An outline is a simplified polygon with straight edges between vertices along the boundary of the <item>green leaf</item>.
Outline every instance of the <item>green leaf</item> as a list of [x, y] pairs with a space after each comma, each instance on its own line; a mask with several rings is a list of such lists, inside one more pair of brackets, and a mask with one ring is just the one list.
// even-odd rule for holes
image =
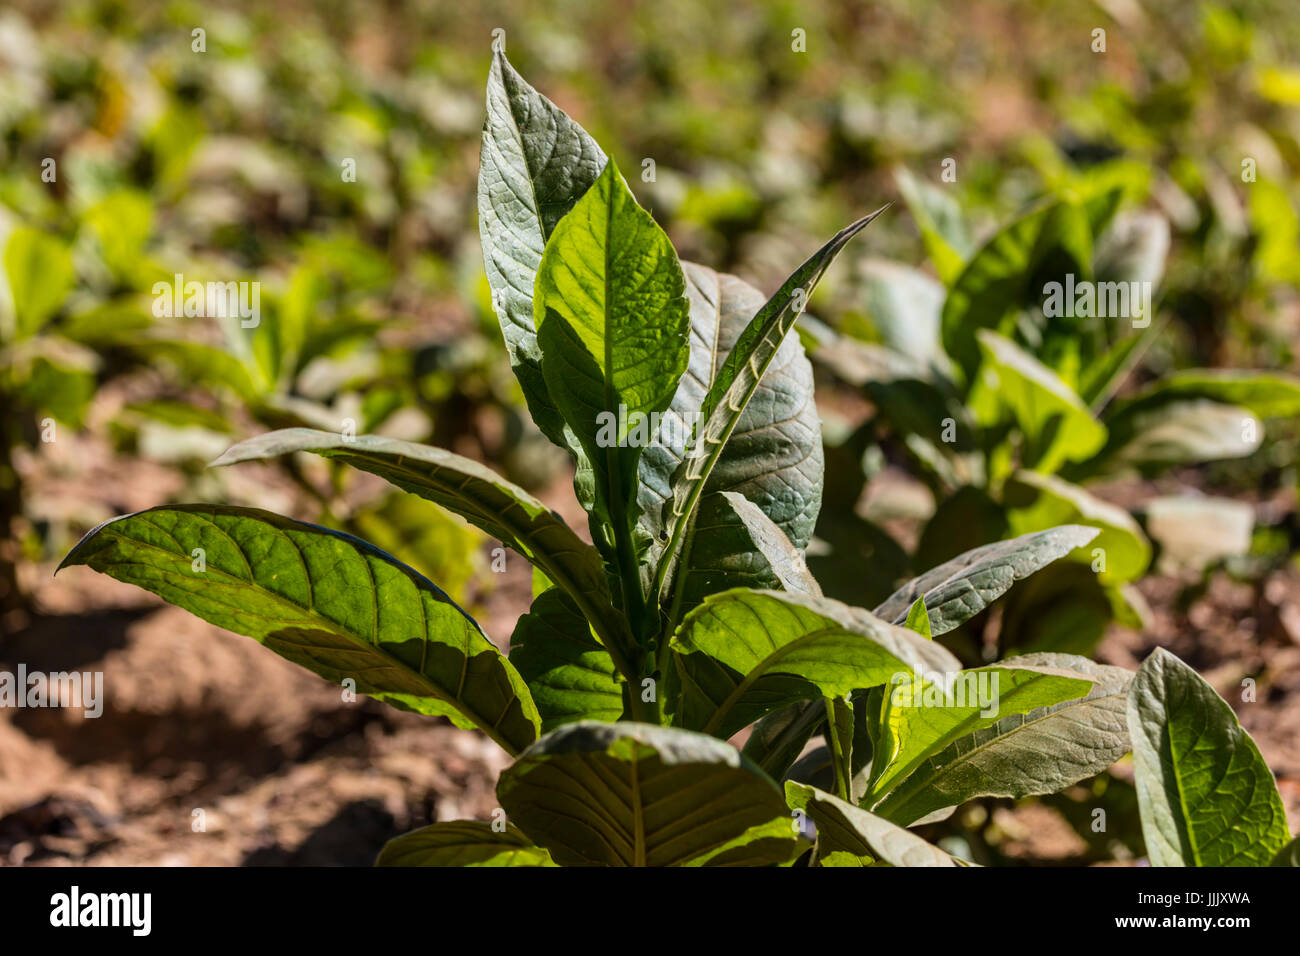
[[348, 526], [349, 530], [402, 561], [431, 580], [435, 580], [457, 602], [465, 601], [472, 583], [486, 571], [482, 557], [484, 536], [462, 519], [423, 499], [394, 489], [353, 516]]
[[1041, 294], [1040, 271], [1057, 272], [1053, 266], [1064, 266], [1060, 271], [1074, 271], [1086, 277], [1091, 273], [1091, 228], [1084, 209], [1072, 203], [1054, 202], [1032, 210], [1000, 230], [973, 254], [951, 286], [943, 308], [942, 335], [946, 352], [963, 368], [969, 381], [973, 378], [979, 359], [976, 335], [982, 329], [999, 329], [1007, 316], [1036, 302]]
[[1108, 416], [1108, 422], [1113, 422], [1126, 416], [1160, 407], [1180, 400], [1205, 399], [1246, 409], [1261, 418], [1282, 418], [1300, 415], [1300, 379], [1279, 373], [1233, 369], [1186, 369], [1172, 372], [1128, 399], [1117, 403]]
[[1005, 600], [998, 629], [998, 642], [1002, 655], [1035, 651], [1056, 652], [1092, 656], [1112, 620], [1119, 620], [1127, 626], [1141, 629], [1141, 619], [1135, 620], [1118, 586], [1104, 584], [1088, 565], [1074, 561], [1060, 561], [1040, 571], [1012, 591]]
[[1300, 836], [1285, 845], [1276, 855], [1270, 865], [1274, 867], [1300, 867]]
[[[794, 843], [787, 807], [777, 786], [728, 744], [701, 734], [644, 724], [584, 722], [562, 726], [531, 745], [502, 775], [496, 792], [511, 821], [549, 850], [560, 865], [653, 866], [686, 865], [715, 851], [728, 850], [726, 862], [734, 866], [746, 862], [744, 852], [735, 852], [738, 840], [753, 828], [780, 819]], [[755, 843], [753, 862], [770, 862], [770, 848]]]
[[[807, 546], [820, 510], [823, 480], [823, 457], [819, 418], [813, 396], [813, 372], [796, 336], [785, 339], [742, 415], [705, 488], [694, 523], [683, 539], [679, 560], [685, 574], [676, 593], [678, 604], [671, 612], [674, 622], [707, 594], [735, 586], [775, 588], [779, 580], [764, 566], [742, 521], [721, 495], [734, 492], [753, 502], [800, 551]], [[690, 427], [730, 350], [764, 302], [764, 295], [739, 279], [688, 262], [684, 264], [691, 318], [691, 358], [670, 408], [687, 427], [668, 430], [667, 439], [647, 448], [639, 463], [641, 519], [657, 565], [669, 521], [673, 482], [690, 445]]]
[[607, 159], [592, 138], [572, 119], [523, 80], [501, 53], [495, 54], [487, 86], [487, 114], [483, 131], [478, 191], [480, 237], [487, 274], [510, 359], [534, 421], [547, 437], [562, 447], [576, 447], [564, 434], [564, 422], [550, 397], [541, 370], [541, 352], [536, 339], [533, 298], [536, 277], [548, 239], [558, 223], [598, 177]]
[[305, 428], [291, 428], [268, 433], [233, 446], [212, 464], [224, 465], [306, 451], [338, 460], [385, 478], [401, 489], [445, 507], [524, 556], [564, 591], [596, 628], [604, 643], [617, 654], [625, 653], [631, 642], [623, 617], [614, 609], [599, 554], [539, 500], [477, 462], [441, 449], [396, 439], [364, 435], [345, 439], [342, 435]]
[[505, 831], [495, 832], [491, 824], [479, 821], [450, 821], [437, 823], [396, 837], [385, 844], [376, 861], [375, 866], [395, 867], [556, 867], [546, 849], [535, 846], [515, 827], [507, 822]]
[[1093, 540], [1098, 533], [1096, 529], [1075, 525], [1066, 525], [977, 548], [931, 570], [903, 586], [874, 611], [876, 616], [900, 625], [906, 621], [909, 609], [918, 597], [924, 597], [934, 637], [946, 633], [977, 614], [1004, 594], [1017, 582]]
[[1283, 806], [1271, 770], [1227, 703], [1193, 669], [1162, 648], [1156, 648], [1142, 664], [1130, 688], [1126, 717], [1132, 742], [1142, 830], [1152, 866], [1266, 866], [1290, 839]]
[[1120, 668], [1097, 664], [1081, 657], [1059, 654], [1036, 654], [1013, 658], [1008, 662], [1075, 672], [1096, 681], [1086, 696], [999, 719], [995, 724], [960, 738], [925, 760], [873, 810], [902, 827], [977, 797], [1022, 797], [1054, 793], [1108, 768], [1130, 750], [1125, 714], [1128, 688], [1133, 673]]
[[1076, 671], [1060, 670], [1014, 658], [1001, 665], [960, 671], [918, 674], [912, 680], [895, 683], [888, 688], [880, 723], [884, 733], [874, 753], [868, 797], [873, 805], [915, 772], [922, 763], [966, 735], [991, 727], [1003, 719], [1081, 697], [1090, 692], [1094, 681]]
[[[789, 781], [785, 785], [787, 801], [792, 808], [805, 811], [817, 826], [818, 857], [849, 853], [863, 861], [879, 861], [892, 866], [934, 867], [965, 866], [970, 864], [958, 860], [910, 832], [884, 819], [817, 788]], [[838, 866], [848, 861], [837, 861]]]
[[1164, 272], [1171, 239], [1169, 221], [1159, 213], [1148, 211], [1120, 214], [1098, 238], [1095, 251], [1094, 267], [1097, 281], [1148, 282], [1153, 287], [1158, 285]]
[[1074, 560], [1091, 565], [1099, 549], [1105, 564], [1098, 572], [1099, 579], [1107, 583], [1123, 583], [1137, 579], [1146, 571], [1151, 559], [1151, 547], [1140, 527], [1127, 510], [1095, 497], [1084, 489], [1054, 476], [1018, 470], [1004, 486], [1003, 494], [1011, 534], [1020, 535], [1068, 524], [1096, 527], [1100, 532], [1087, 546], [1075, 550], [1070, 556]]
[[1052, 473], [1067, 460], [1078, 461], [1086, 459], [1102, 448], [1107, 438], [1106, 428], [1094, 419], [1088, 407], [1055, 373], [1008, 339], [982, 330], [977, 336], [982, 362], [969, 397], [969, 404], [977, 422], [988, 428], [1009, 420], [1017, 425], [1023, 438], [1022, 457], [1026, 466], [1037, 471]]
[[595, 183], [555, 228], [538, 270], [533, 312], [542, 353], [542, 369], [550, 394], [592, 465], [595, 487], [593, 516], [610, 524], [593, 521], [593, 538], [623, 580], [625, 607], [634, 619], [643, 600], [638, 569], [647, 540], [638, 541], [638, 460], [655, 430], [652, 415], [668, 409], [689, 358], [690, 320], [683, 273], [669, 238], [632, 196], [612, 160]]
[[923, 597], [918, 597], [909, 610], [904, 624], [906, 628], [927, 638], [933, 637], [931, 624], [927, 608]]
[[705, 395], [687, 459], [674, 482], [671, 516], [667, 525], [668, 541], [659, 564], [652, 592], [662, 599], [666, 582], [671, 578], [686, 537], [712, 473], [766, 372], [778, 355], [782, 343], [827, 268], [848, 241], [884, 210], [880, 209], [844, 228], [789, 277], [780, 288], [759, 310], [736, 341]]
[[1080, 374], [1078, 394], [1094, 414], [1098, 413], [1110, 400], [1156, 339], [1156, 333], [1163, 329], [1164, 322], [1153, 322], [1138, 334], [1125, 336], [1085, 367]]
[[739, 836], [718, 847], [692, 859], [683, 865], [690, 867], [788, 865], [808, 848], [808, 844], [799, 839], [793, 821], [788, 818], [775, 818], [766, 822], [752, 826]]
[[592, 635], [588, 623], [571, 599], [559, 589], [551, 588], [535, 599], [529, 612], [520, 618], [511, 639], [510, 659], [528, 685], [541, 715], [543, 731], [548, 731], [564, 723], [580, 720], [616, 721], [623, 713], [623, 693], [616, 668], [608, 652]]
[[842, 697], [857, 689], [888, 683], [895, 674], [918, 670], [956, 670], [959, 666], [953, 656], [940, 645], [878, 619], [864, 611], [830, 599], [780, 592], [737, 589], [711, 596], [685, 618], [671, 642], [682, 687], [680, 724], [726, 737], [772, 710], [797, 700]]
[[1110, 438], [1094, 458], [1063, 470], [1064, 477], [1077, 481], [1133, 467], [1146, 475], [1154, 475], [1172, 466], [1246, 457], [1258, 448], [1263, 439], [1264, 425], [1247, 409], [1200, 397], [1118, 411], [1106, 421]]
[[4, 264], [15, 316], [14, 339], [22, 339], [34, 334], [61, 308], [75, 281], [75, 274], [70, 249], [57, 237], [29, 227], [20, 227], [11, 231], [4, 253]]
[[256, 509], [195, 504], [160, 507], [110, 520], [89, 532], [59, 566], [83, 565], [149, 591], [215, 625], [251, 637], [287, 659], [336, 683], [353, 678], [356, 690], [416, 712], [450, 717], [461, 726], [476, 726], [512, 754], [534, 741], [541, 721], [525, 683], [469, 616], [423, 576], [358, 538]]
[[127, 283], [148, 272], [144, 264], [144, 247], [152, 231], [154, 211], [151, 199], [147, 193], [125, 189], [112, 192], [85, 212], [84, 224], [96, 235], [103, 260], [115, 276]]
[[742, 750], [743, 755], [752, 760], [766, 773], [774, 779], [781, 779], [800, 755], [808, 741], [824, 722], [826, 717], [823, 707], [818, 703], [809, 703], [801, 701], [772, 711], [756, 723]]
[[894, 174], [900, 192], [920, 231], [922, 240], [940, 278], [945, 285], [952, 285], [962, 272], [964, 262], [971, 254], [974, 248], [969, 230], [956, 200], [945, 190], [917, 179], [906, 168], [898, 167]]
[[81, 427], [85, 413], [96, 392], [96, 375], [102, 362], [97, 354], [58, 335], [44, 334], [15, 344], [4, 350], [5, 372], [15, 387], [11, 396], [35, 411], [38, 419], [48, 415], [75, 428]]
[[256, 404], [264, 392], [263, 383], [255, 381], [249, 369], [240, 358], [220, 348], [201, 343], [166, 339], [150, 336], [142, 336], [131, 343], [142, 355], [151, 359], [160, 358], [175, 366], [184, 380], [201, 382], [227, 387], [245, 404]]
[[[821, 589], [807, 568], [802, 551], [794, 546], [779, 526], [768, 517], [757, 505], [736, 492], [722, 492], [721, 496], [744, 529], [750, 549], [737, 555], [752, 567], [756, 566], [762, 571], [761, 576], [786, 591], [821, 596]], [[704, 593], [714, 593], [732, 586], [732, 574], [719, 575], [726, 583], [711, 577], [706, 583], [714, 585]], [[741, 569], [741, 576], [759, 577], [751, 571], [746, 575], [746, 569]]]
[[940, 331], [942, 310], [945, 294], [944, 287], [922, 271], [898, 263], [875, 259], [866, 261], [861, 267], [869, 317], [882, 342], [894, 353], [920, 366], [926, 376], [950, 372], [950, 363], [943, 351]]

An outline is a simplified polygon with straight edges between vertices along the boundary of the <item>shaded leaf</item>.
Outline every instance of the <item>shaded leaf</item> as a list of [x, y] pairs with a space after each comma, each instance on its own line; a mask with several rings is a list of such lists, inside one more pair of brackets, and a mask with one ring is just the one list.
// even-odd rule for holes
[[623, 693], [617, 670], [608, 652], [591, 634], [588, 623], [568, 596], [555, 587], [545, 591], [533, 601], [530, 611], [519, 619], [512, 637], [509, 658], [528, 685], [541, 715], [543, 731], [548, 731], [561, 724], [578, 720], [616, 721], [623, 713]]
[[479, 821], [450, 821], [436, 823], [397, 837], [387, 842], [376, 860], [375, 866], [395, 867], [556, 867], [545, 849], [535, 846], [516, 827], [507, 823], [504, 832], [494, 832], [491, 824]]
[[779, 819], [794, 843], [787, 809], [777, 786], [727, 743], [697, 733], [642, 724], [580, 722], [551, 732], [525, 751], [502, 775], [496, 792], [510, 819], [548, 849], [560, 865], [659, 866], [685, 865], [715, 852], [730, 865], [771, 862], [771, 848], [764, 839], [745, 844], [742, 839], [759, 835], [752, 830]]
[[[808, 543], [820, 509], [823, 480], [823, 456], [818, 413], [813, 399], [813, 371], [796, 337], [785, 338], [720, 456], [703, 492], [694, 526], [688, 529], [679, 553], [684, 575], [674, 616], [679, 618], [707, 594], [734, 586], [777, 587], [778, 579], [762, 566], [742, 521], [720, 495], [732, 491], [752, 501], [801, 551]], [[684, 424], [695, 421], [710, 386], [735, 343], [764, 302], [762, 293], [738, 279], [688, 262], [684, 266], [691, 311], [691, 358], [670, 408]], [[691, 438], [690, 427], [670, 430], [669, 439], [647, 448], [640, 462], [642, 521], [657, 559], [663, 548], [659, 534], [667, 532], [674, 476], [678, 473]]]

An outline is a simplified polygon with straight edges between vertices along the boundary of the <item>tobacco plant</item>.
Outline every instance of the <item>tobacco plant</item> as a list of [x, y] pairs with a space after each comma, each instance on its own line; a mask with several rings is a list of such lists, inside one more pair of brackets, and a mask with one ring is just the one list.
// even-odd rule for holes
[[[835, 254], [877, 214], [846, 226], [767, 298], [737, 278], [679, 260], [666, 234], [636, 201], [614, 163], [575, 122], [529, 86], [498, 53], [488, 83], [479, 196], [483, 254], [509, 356], [536, 426], [575, 460], [575, 495], [587, 513], [591, 545], [524, 489], [449, 451], [393, 439], [292, 427], [243, 442], [217, 460], [220, 465], [307, 452], [367, 471], [461, 516], [532, 562], [538, 593], [503, 654], [437, 585], [365, 540], [257, 509], [201, 504], [165, 506], [115, 519], [91, 531], [66, 559], [143, 587], [217, 625], [248, 636], [326, 678], [394, 705], [482, 731], [516, 759], [497, 784], [501, 810], [491, 821], [440, 822], [390, 842], [379, 863], [434, 865], [956, 865], [960, 862], [907, 830], [979, 796], [1019, 797], [1056, 791], [1103, 770], [1130, 749], [1125, 710], [1130, 674], [1065, 654], [1030, 655], [966, 670], [935, 638], [979, 613], [1022, 580], [1095, 538], [1096, 530], [1069, 523], [964, 553], [905, 585], [872, 612], [825, 597], [803, 560], [824, 485], [822, 451], [809, 365], [790, 330]], [[749, 730], [743, 753], [728, 742]], [[817, 734], [826, 744], [799, 758]]]
[[[887, 443], [931, 489], [937, 504], [911, 557], [860, 519], [818, 531], [846, 553], [871, 538], [883, 576], [941, 561], [964, 548], [1069, 522], [1097, 528], [1097, 538], [1012, 598], [1001, 620], [1000, 648], [1091, 654], [1109, 619], [1140, 628], [1146, 607], [1132, 584], [1147, 571], [1153, 549], [1135, 516], [1093, 494], [1089, 487], [1133, 471], [1150, 478], [1170, 468], [1249, 456], [1264, 442], [1264, 420], [1300, 413], [1300, 381], [1278, 373], [1197, 369], [1175, 371], [1120, 398], [1119, 392], [1159, 335], [1158, 292], [1170, 239], [1168, 223], [1156, 212], [1117, 214], [1128, 189], [1103, 177], [1069, 183], [976, 246], [954, 199], [900, 170], [898, 181], [939, 279], [899, 263], [874, 261], [864, 267], [868, 324], [853, 336], [824, 332], [813, 356], [870, 397], [878, 414], [836, 453], [851, 470], [876, 443]], [[869, 476], [859, 469], [838, 495], [850, 509]], [[843, 567], [840, 555], [830, 554], [820, 564]]]

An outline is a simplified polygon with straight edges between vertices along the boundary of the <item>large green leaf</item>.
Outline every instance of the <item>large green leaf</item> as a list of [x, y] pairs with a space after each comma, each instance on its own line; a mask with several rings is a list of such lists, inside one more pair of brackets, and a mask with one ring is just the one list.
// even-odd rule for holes
[[351, 678], [356, 690], [420, 713], [448, 716], [460, 725], [477, 727], [513, 754], [535, 740], [541, 720], [524, 681], [466, 613], [423, 576], [358, 538], [256, 509], [195, 504], [165, 506], [113, 519], [90, 531], [59, 566], [83, 565], [149, 591], [211, 623], [255, 639], [282, 656], [336, 683]]
[[766, 372], [778, 355], [782, 343], [823, 274], [847, 242], [884, 210], [880, 209], [844, 228], [787, 278], [778, 291], [758, 311], [738, 338], [714, 377], [705, 396], [688, 455], [674, 482], [670, 516], [665, 530], [668, 540], [658, 567], [652, 592], [662, 598], [664, 585], [673, 578], [674, 568], [710, 477]]
[[[734, 586], [775, 587], [779, 581], [763, 568], [743, 521], [721, 496], [728, 491], [743, 495], [773, 521], [798, 550], [804, 549], [810, 539], [821, 504], [823, 461], [819, 419], [813, 396], [813, 373], [797, 336], [786, 337], [740, 419], [705, 487], [695, 524], [683, 541], [679, 558], [684, 574], [675, 615], [677, 619], [707, 594]], [[693, 422], [729, 352], [765, 301], [761, 293], [739, 279], [687, 262], [685, 269], [691, 320], [691, 356], [670, 409], [685, 423]], [[639, 463], [642, 522], [657, 557], [664, 547], [659, 535], [667, 530], [674, 481], [691, 440], [690, 427], [671, 430], [665, 439], [647, 448]]]
[[306, 451], [338, 460], [380, 476], [404, 490], [441, 505], [523, 555], [573, 600], [615, 654], [625, 653], [631, 640], [622, 616], [614, 609], [599, 554], [539, 500], [479, 463], [439, 448], [367, 434], [353, 437], [305, 428], [291, 428], [268, 433], [233, 446], [212, 464], [224, 465]]
[[656, 430], [653, 416], [668, 409], [689, 358], [690, 320], [683, 273], [669, 238], [631, 194], [612, 160], [591, 188], [556, 226], [539, 267], [534, 299], [534, 314], [542, 356], [542, 369], [549, 392], [592, 466], [594, 485], [593, 537], [622, 580], [626, 609], [635, 617], [644, 598], [638, 567], [648, 541], [638, 535], [638, 460]]
[[1077, 671], [1060, 670], [1014, 658], [1001, 665], [953, 672], [918, 675], [911, 680], [894, 684], [887, 689], [879, 725], [882, 729], [873, 759], [868, 798], [873, 805], [910, 776], [924, 761], [966, 736], [993, 726], [1003, 719], [1078, 698], [1090, 692], [1094, 681]]
[[10, 233], [4, 252], [4, 265], [15, 317], [14, 337], [19, 339], [35, 334], [62, 306], [75, 281], [75, 275], [71, 253], [66, 244], [56, 237], [33, 228], [19, 227]]
[[817, 850], [819, 858], [842, 853], [857, 857], [865, 866], [881, 863], [893, 866], [949, 867], [970, 865], [953, 857], [907, 830], [818, 788], [791, 781], [785, 784], [787, 801], [792, 808], [806, 812], [817, 827]]
[[[782, 794], [773, 782], [726, 743], [701, 734], [644, 724], [583, 722], [564, 726], [535, 742], [502, 775], [496, 792], [511, 821], [548, 850], [560, 865], [664, 866], [683, 865], [725, 849], [726, 864], [785, 862], [799, 849]], [[773, 859], [772, 834], [752, 831], [780, 819], [789, 837], [780, 848], [783, 859]], [[759, 838], [748, 844], [750, 855], [737, 841], [748, 833]]]
[[1155, 649], [1142, 664], [1130, 688], [1126, 717], [1132, 742], [1142, 829], [1151, 863], [1156, 866], [1267, 866], [1290, 838], [1283, 806], [1272, 774], [1256, 746], [1226, 702], [1193, 669], [1162, 648]]
[[1087, 277], [1091, 270], [1091, 230], [1087, 215], [1076, 203], [1056, 202], [1037, 207], [1001, 229], [971, 256], [951, 286], [942, 312], [942, 335], [946, 351], [964, 370], [969, 381], [973, 376], [980, 357], [975, 334], [981, 329], [999, 329], [1005, 318], [1035, 301], [1042, 288], [1036, 281], [1045, 268], [1056, 274], [1052, 266], [1063, 266]]
[[1070, 556], [1076, 560], [1092, 565], [1097, 551], [1101, 550], [1105, 565], [1099, 567], [1098, 575], [1105, 583], [1121, 583], [1135, 580], [1145, 572], [1151, 560], [1151, 547], [1140, 527], [1127, 510], [1097, 498], [1081, 487], [1054, 476], [1020, 470], [1004, 485], [1003, 498], [1008, 511], [1008, 520], [1011, 533], [1020, 535], [1068, 524], [1099, 528], [1098, 536]]
[[1086, 405], [1054, 372], [1005, 337], [984, 330], [976, 334], [982, 361], [969, 397], [969, 404], [977, 422], [989, 428], [1009, 421], [1018, 427], [1023, 443], [1020, 453], [1027, 468], [1048, 473], [1055, 472], [1063, 462], [1085, 460], [1102, 448], [1107, 438], [1107, 429], [1095, 419]]
[[528, 685], [542, 718], [543, 731], [548, 731], [563, 723], [581, 720], [617, 720], [623, 712], [623, 693], [616, 668], [609, 654], [591, 633], [588, 623], [568, 595], [556, 588], [549, 588], [535, 599], [528, 613], [520, 617], [511, 639], [510, 659]]
[[483, 130], [478, 190], [479, 228], [486, 271], [511, 362], [535, 422], [552, 441], [566, 448], [573, 444], [565, 439], [563, 420], [550, 397], [541, 370], [541, 353], [536, 338], [533, 302], [535, 280], [547, 241], [558, 223], [597, 178], [607, 159], [592, 138], [572, 119], [523, 80], [501, 53], [496, 53], [487, 84], [487, 114]]
[[752, 826], [743, 833], [720, 846], [696, 857], [683, 865], [690, 867], [719, 867], [723, 866], [750, 867], [764, 865], [788, 865], [809, 847], [797, 837], [797, 831], [789, 818], [774, 818], [766, 822]]
[[903, 827], [939, 811], [981, 796], [1017, 798], [1056, 792], [1108, 768], [1130, 750], [1125, 714], [1131, 672], [1071, 655], [1035, 654], [1012, 658], [1011, 662], [1075, 672], [1097, 681], [1085, 697], [1002, 718], [993, 725], [960, 738], [922, 762], [884, 799], [872, 811]]
[[878, 619], [864, 611], [830, 599], [792, 593], [738, 589], [711, 596], [685, 618], [671, 641], [682, 691], [679, 724], [726, 737], [774, 709], [798, 700], [842, 697], [852, 691], [888, 683], [894, 675], [919, 670], [958, 670], [957, 660], [940, 645]]
[[929, 571], [900, 588], [874, 611], [876, 616], [900, 625], [906, 621], [909, 609], [918, 597], [924, 596], [934, 637], [946, 633], [977, 614], [1004, 594], [1017, 582], [1093, 540], [1098, 533], [1097, 529], [1074, 525], [1066, 525], [975, 548]]
[[385, 844], [376, 861], [375, 866], [397, 867], [556, 867], [546, 850], [533, 844], [515, 827], [507, 823], [504, 830], [498, 832], [487, 822], [462, 820], [441, 822], [398, 836]]

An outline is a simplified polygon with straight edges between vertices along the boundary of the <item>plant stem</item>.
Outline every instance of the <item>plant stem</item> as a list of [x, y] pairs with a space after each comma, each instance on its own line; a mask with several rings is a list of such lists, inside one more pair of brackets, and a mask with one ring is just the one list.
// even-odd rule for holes
[[824, 702], [828, 721], [827, 738], [831, 748], [834, 773], [836, 795], [847, 802], [852, 802], [850, 789], [851, 785], [839, 735], [835, 712], [835, 705], [832, 699], [826, 698]]

